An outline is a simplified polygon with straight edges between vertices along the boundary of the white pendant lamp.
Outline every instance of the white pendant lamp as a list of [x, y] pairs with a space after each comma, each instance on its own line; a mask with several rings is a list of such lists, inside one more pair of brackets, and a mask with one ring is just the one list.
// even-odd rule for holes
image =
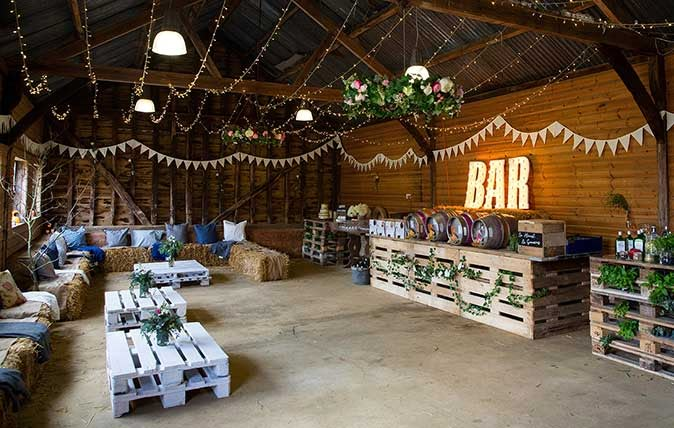
[[151, 99], [141, 98], [136, 101], [136, 103], [134, 109], [136, 112], [147, 113], [154, 113], [155, 111], [155, 107], [153, 102]]
[[295, 119], [297, 121], [307, 122], [315, 120], [314, 119], [311, 110], [304, 108], [302, 108], [297, 111]]
[[172, 7], [172, 3], [170, 1], [164, 17], [163, 23], [161, 27], [161, 31], [157, 33], [153, 41], [152, 50], [155, 53], [168, 56], [177, 56], [184, 55], [187, 53], [185, 41], [179, 31], [179, 23]]
[[406, 70], [405, 75], [409, 76], [413, 80], [424, 80], [429, 78], [430, 76], [428, 69], [424, 66], [419, 64], [417, 60], [418, 40], [418, 10], [416, 16], [415, 14], [415, 19], [417, 19], [416, 26], [416, 36], [415, 45], [412, 51], [410, 62], [410, 66]]

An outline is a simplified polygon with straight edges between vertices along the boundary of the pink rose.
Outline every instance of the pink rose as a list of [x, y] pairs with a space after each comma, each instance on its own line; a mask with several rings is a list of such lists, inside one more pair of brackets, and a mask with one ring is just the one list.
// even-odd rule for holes
[[155, 312], [158, 316], [159, 315], [161, 314], [161, 311], [159, 308], [155, 310]]
[[435, 82], [432, 87], [433, 92], [435, 93], [439, 93], [441, 89], [441, 86], [439, 82]]
[[231, 137], [235, 134], [234, 133], [231, 129], [230, 132], [229, 130], [227, 134], [230, 138]]
[[253, 132], [252, 138], [254, 139], [258, 139], [258, 137], [259, 137], [257, 132], [255, 132], [254, 134]]
[[360, 88], [362, 84], [360, 80], [354, 80], [351, 85], [352, 88], [357, 90], [360, 89]]
[[268, 131], [264, 130], [266, 131], [263, 131], [262, 135], [263, 137], [267, 137], [268, 135]]
[[390, 83], [391, 82], [387, 79], [386, 79], [382, 81], [383, 86], [388, 87]]

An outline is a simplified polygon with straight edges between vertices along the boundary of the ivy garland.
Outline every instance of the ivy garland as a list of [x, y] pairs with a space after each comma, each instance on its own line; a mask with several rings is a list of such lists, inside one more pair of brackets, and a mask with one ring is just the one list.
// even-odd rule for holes
[[[424, 290], [426, 285], [431, 283], [434, 278], [446, 281], [452, 291], [455, 302], [461, 311], [478, 316], [482, 316], [489, 312], [494, 298], [499, 295], [502, 288], [507, 287], [508, 291], [507, 300], [511, 305], [520, 308], [526, 303], [548, 295], [550, 291], [545, 288], [538, 290], [532, 295], [514, 294], [514, 285], [515, 277], [514, 273], [504, 270], [499, 270], [492, 289], [484, 294], [484, 302], [480, 305], [467, 302], [462, 298], [458, 280], [459, 275], [474, 280], [481, 278], [481, 272], [469, 267], [464, 256], [459, 263], [448, 266], [436, 261], [436, 249], [430, 248], [428, 261], [425, 265], [417, 262], [414, 256], [401, 253], [393, 253], [385, 266], [373, 257], [373, 266], [387, 274], [402, 282], [406, 289]], [[504, 274], [508, 275], [509, 283], [504, 282]]]

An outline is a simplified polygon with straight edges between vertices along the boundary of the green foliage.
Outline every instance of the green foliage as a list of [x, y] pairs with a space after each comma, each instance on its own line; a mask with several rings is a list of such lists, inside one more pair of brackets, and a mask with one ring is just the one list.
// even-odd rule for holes
[[132, 272], [130, 279], [130, 283], [129, 290], [133, 291], [135, 287], [139, 288], [140, 297], [145, 297], [150, 289], [154, 284], [154, 279], [152, 271], [140, 270]]
[[237, 126], [231, 126], [227, 129], [223, 129], [221, 133], [221, 138], [223, 143], [246, 144], [265, 145], [276, 146], [282, 144], [286, 137], [285, 132], [275, 132], [272, 130], [267, 130], [255, 129], [250, 127], [246, 128], [242, 128]]
[[613, 192], [609, 192], [606, 197], [605, 204], [607, 207], [621, 209], [625, 211], [629, 211], [629, 205], [624, 195], [617, 193]]
[[651, 331], [651, 335], [658, 337], [666, 337], [670, 336], [671, 333], [664, 327], [660, 326], [654, 326]]
[[604, 264], [599, 267], [600, 275], [597, 283], [605, 285], [608, 287], [630, 292], [637, 292], [638, 290], [635, 282], [639, 274], [638, 268], [619, 265]]
[[167, 345], [171, 337], [175, 337], [179, 333], [185, 329], [180, 318], [165, 302], [160, 308], [156, 309], [148, 319], [141, 321], [141, 333], [150, 341], [150, 335], [154, 334], [158, 345], [163, 346]]
[[343, 94], [345, 111], [350, 118], [362, 117], [383, 119], [388, 118], [398, 118], [410, 115], [424, 115], [428, 121], [433, 117], [443, 115], [450, 117], [457, 115], [463, 102], [463, 89], [455, 84], [450, 78], [444, 78], [414, 79], [406, 75], [392, 79], [383, 79], [379, 76], [359, 78], [353, 75], [345, 81]]
[[671, 295], [674, 294], [674, 273], [668, 273], [664, 275], [658, 272], [650, 272], [644, 285], [650, 289], [649, 301], [654, 305], [661, 307], [667, 312], [674, 312], [674, 300]]
[[599, 343], [605, 350], [615, 338], [614, 336], [610, 335], [605, 335], [599, 340]]
[[175, 259], [181, 250], [183, 249], [184, 245], [181, 241], [177, 240], [172, 236], [162, 242], [159, 249], [159, 252], [168, 259]]
[[674, 234], [668, 234], [659, 237], [653, 240], [652, 244], [656, 251], [661, 252], [666, 252], [670, 253], [674, 252]]
[[622, 320], [618, 321], [619, 330], [617, 334], [625, 340], [630, 341], [635, 337], [638, 332], [639, 323], [637, 320], [627, 319]]
[[624, 318], [627, 313], [628, 313], [630, 309], [629, 302], [627, 301], [622, 301], [614, 306], [614, 315], [618, 318]]

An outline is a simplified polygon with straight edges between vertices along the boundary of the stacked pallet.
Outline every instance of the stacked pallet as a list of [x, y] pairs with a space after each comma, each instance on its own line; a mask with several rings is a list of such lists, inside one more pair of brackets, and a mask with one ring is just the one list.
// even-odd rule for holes
[[[532, 339], [539, 338], [579, 328], [587, 324], [589, 307], [589, 263], [587, 257], [564, 258], [553, 258], [543, 261], [509, 251], [452, 246], [443, 243], [370, 237], [370, 246], [372, 251], [371, 274], [371, 283], [374, 287], [423, 304]], [[472, 271], [472, 275], [457, 275], [454, 281], [436, 277], [430, 278], [417, 278], [415, 269], [409, 275], [410, 280], [391, 273], [389, 261], [397, 255], [412, 257], [419, 266], [428, 266], [433, 251], [435, 261], [448, 269], [461, 263]]]
[[302, 248], [303, 258], [310, 260], [321, 265], [330, 265], [341, 264], [348, 256], [348, 252], [346, 249], [346, 233], [333, 230], [331, 221], [304, 219], [304, 234]]
[[[674, 266], [658, 265], [635, 261], [626, 261], [609, 258], [591, 257], [591, 310], [590, 317], [593, 354], [670, 379], [674, 381], [674, 339], [671, 334], [674, 329], [674, 314], [651, 302], [651, 294], [655, 291], [646, 284], [649, 276], [654, 273], [664, 276], [674, 273]], [[635, 279], [632, 284], [618, 286], [600, 279], [602, 266], [606, 265], [619, 267], [633, 271], [632, 275]]]

